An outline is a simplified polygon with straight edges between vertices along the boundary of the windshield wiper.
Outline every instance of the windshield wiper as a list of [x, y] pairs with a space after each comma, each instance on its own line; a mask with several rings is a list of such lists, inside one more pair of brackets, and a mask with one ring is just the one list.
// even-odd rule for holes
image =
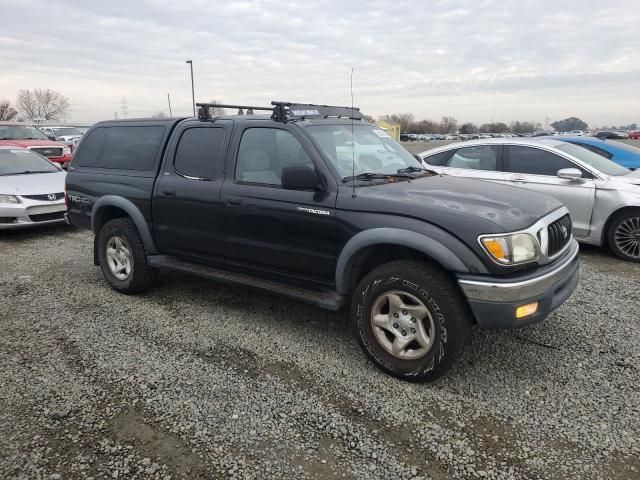
[[355, 180], [362, 180], [383, 179], [390, 178], [388, 177], [406, 178], [413, 179], [417, 177], [408, 173], [399, 171], [398, 173], [386, 173], [366, 172], [353, 176], [343, 177], [342, 181], [345, 182]]

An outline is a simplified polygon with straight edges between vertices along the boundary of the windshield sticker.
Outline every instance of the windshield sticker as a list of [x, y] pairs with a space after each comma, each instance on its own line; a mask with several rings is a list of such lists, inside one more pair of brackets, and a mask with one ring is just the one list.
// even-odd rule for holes
[[389, 138], [391, 137], [386, 131], [379, 129], [373, 129], [373, 132], [377, 135], [382, 138], [389, 137]]

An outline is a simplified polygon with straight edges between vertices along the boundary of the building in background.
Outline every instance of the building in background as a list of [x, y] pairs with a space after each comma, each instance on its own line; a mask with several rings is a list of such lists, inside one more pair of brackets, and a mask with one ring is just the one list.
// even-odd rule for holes
[[377, 126], [384, 130], [392, 136], [396, 141], [400, 141], [400, 134], [401, 128], [400, 124], [392, 123], [387, 122], [383, 120], [378, 120], [376, 123]]

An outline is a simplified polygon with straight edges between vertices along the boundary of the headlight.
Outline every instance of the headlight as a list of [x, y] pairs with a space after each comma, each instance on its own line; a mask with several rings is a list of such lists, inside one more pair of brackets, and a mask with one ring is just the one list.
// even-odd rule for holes
[[20, 201], [18, 197], [13, 195], [1, 194], [0, 195], [0, 203], [9, 203], [16, 204], [20, 203]]
[[63, 155], [70, 155], [71, 153], [71, 148], [69, 146], [65, 146], [64, 148], [63, 146]]
[[512, 265], [527, 262], [537, 259], [539, 250], [537, 241], [533, 236], [527, 233], [518, 233], [518, 234], [494, 236], [484, 236], [480, 238], [480, 242], [486, 251], [496, 262], [506, 265]]

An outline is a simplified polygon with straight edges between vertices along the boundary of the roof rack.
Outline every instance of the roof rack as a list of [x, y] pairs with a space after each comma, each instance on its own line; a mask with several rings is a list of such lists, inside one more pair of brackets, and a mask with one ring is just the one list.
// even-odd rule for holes
[[325, 105], [305, 104], [271, 101], [272, 107], [261, 107], [241, 105], [235, 105], [211, 103], [195, 103], [198, 107], [198, 118], [201, 120], [207, 120], [212, 119], [209, 108], [229, 108], [238, 109], [238, 115], [244, 115], [246, 110], [246, 115], [253, 115], [255, 111], [268, 111], [272, 112], [271, 118], [277, 121], [301, 120], [307, 118], [324, 118], [333, 117], [360, 120], [364, 118], [359, 108], [345, 107]]
[[273, 101], [270, 103], [274, 106], [272, 118], [279, 121], [284, 121], [298, 119], [302, 119], [310, 117], [315, 118], [341, 117], [359, 120], [364, 117], [358, 108], [324, 105], [306, 104], [302, 104], [287, 102], [279, 102]]

